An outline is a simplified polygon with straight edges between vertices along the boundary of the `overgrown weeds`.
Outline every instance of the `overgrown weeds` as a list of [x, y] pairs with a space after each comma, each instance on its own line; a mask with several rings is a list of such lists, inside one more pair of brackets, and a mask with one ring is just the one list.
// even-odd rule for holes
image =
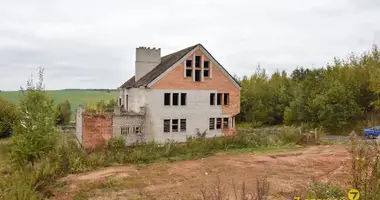
[[[113, 138], [109, 140], [105, 146], [100, 146], [90, 151], [83, 150], [77, 142], [75, 135], [67, 133], [57, 135], [55, 147], [34, 163], [34, 165], [30, 165], [16, 169], [5, 177], [0, 183], [0, 189], [3, 199], [11, 199], [19, 194], [24, 196], [17, 199], [30, 199], [52, 195], [47, 186], [51, 185], [59, 177], [64, 176], [70, 173], [75, 173], [87, 171], [116, 164], [130, 163], [139, 164], [143, 164], [163, 161], [170, 162], [180, 160], [199, 158], [209, 156], [221, 151], [225, 151], [237, 149], [251, 149], [276, 146], [289, 145], [293, 145], [296, 141], [291, 140], [292, 137], [298, 138], [289, 133], [285, 136], [278, 134], [267, 135], [263, 134], [240, 134], [232, 137], [198, 138], [190, 138], [184, 143], [178, 143], [171, 141], [161, 144], [151, 142], [141, 143], [126, 147], [123, 138]], [[298, 134], [295, 130], [292, 134]]]
[[351, 182], [352, 186], [360, 191], [360, 199], [365, 199], [372, 200], [380, 198], [380, 172], [379, 168], [380, 162], [379, 160], [380, 156], [380, 146], [378, 142], [371, 141], [372, 143], [365, 141], [358, 140], [354, 131], [350, 135], [350, 142], [351, 144], [348, 150], [351, 156]]
[[203, 185], [200, 191], [202, 200], [228, 200], [232, 199], [237, 200], [267, 200], [269, 196], [269, 184], [266, 178], [260, 178], [256, 179], [256, 188], [251, 188], [247, 187], [246, 183], [243, 181], [241, 186], [238, 186], [236, 182], [233, 180], [231, 185], [232, 191], [228, 191], [228, 189], [225, 184], [224, 185], [218, 175], [216, 180], [211, 186], [211, 188]]

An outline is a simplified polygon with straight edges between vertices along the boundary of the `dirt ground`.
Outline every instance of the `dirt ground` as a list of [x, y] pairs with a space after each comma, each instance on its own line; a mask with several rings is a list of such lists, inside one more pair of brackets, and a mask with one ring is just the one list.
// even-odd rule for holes
[[66, 184], [56, 191], [54, 199], [59, 200], [74, 199], [190, 199], [200, 198], [200, 189], [205, 186], [212, 187], [219, 176], [221, 183], [231, 192], [233, 179], [239, 188], [244, 181], [251, 190], [255, 190], [256, 178], [266, 177], [270, 185], [270, 195], [275, 199], [293, 196], [292, 191], [303, 188], [313, 181], [329, 181], [346, 187], [349, 177], [349, 154], [343, 145], [323, 145], [304, 148], [289, 152], [258, 154], [251, 153], [229, 154], [223, 154], [196, 160], [182, 161], [171, 163], [158, 163], [145, 166], [128, 165], [111, 167], [99, 170], [78, 174], [70, 175], [60, 180]]

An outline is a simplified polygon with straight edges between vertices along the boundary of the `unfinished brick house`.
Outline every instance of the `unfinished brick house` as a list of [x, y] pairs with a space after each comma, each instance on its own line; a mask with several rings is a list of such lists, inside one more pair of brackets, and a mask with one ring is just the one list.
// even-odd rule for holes
[[119, 87], [118, 106], [115, 110], [113, 122], [113, 136], [124, 136], [127, 144], [133, 143], [137, 140], [154, 140], [158, 142], [165, 142], [166, 140], [185, 141], [187, 137], [196, 135], [197, 131], [207, 131], [206, 137], [226, 135], [231, 135], [235, 133], [235, 117], [240, 111], [240, 94], [241, 86], [200, 43], [165, 56], [161, 57], [161, 49], [141, 47], [136, 48], [135, 75]]
[[153, 140], [157, 142], [164, 142], [168, 140], [183, 142], [190, 136], [195, 136], [199, 132], [207, 132], [206, 137], [235, 135], [235, 117], [240, 111], [240, 94], [241, 86], [215, 59], [200, 43], [171, 54], [161, 57], [161, 49], [141, 47], [136, 49], [135, 75], [119, 87], [118, 105], [111, 114], [88, 114], [83, 106], [77, 107], [76, 118], [76, 136], [84, 148], [91, 148], [104, 143], [112, 137], [123, 136], [127, 145], [142, 141]]

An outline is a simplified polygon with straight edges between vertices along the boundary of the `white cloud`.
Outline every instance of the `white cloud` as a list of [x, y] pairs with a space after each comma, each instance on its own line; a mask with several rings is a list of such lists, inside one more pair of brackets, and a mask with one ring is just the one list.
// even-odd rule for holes
[[380, 43], [380, 24], [375, 20], [380, 18], [380, 3], [376, 0], [325, 0], [313, 1], [291, 0], [287, 1], [275, 0], [260, 1], [242, 0], [231, 1], [221, 0], [170, 1], [166, 0], [159, 1], [149, 0], [135, 2], [116, 0], [111, 1], [91, 0], [74, 1], [40, 0], [31, 1], [15, 0], [0, 0], [0, 90], [16, 90], [25, 83], [31, 73], [36, 73], [38, 65], [44, 67], [47, 89], [76, 88], [115, 88], [134, 74], [135, 48], [139, 46], [150, 46], [161, 47], [163, 55], [201, 42], [227, 70], [240, 76], [254, 72], [258, 63], [269, 72], [285, 69], [289, 72], [298, 66], [313, 67], [323, 66], [335, 56], [344, 57], [351, 52], [359, 52], [370, 49], [374, 42]]

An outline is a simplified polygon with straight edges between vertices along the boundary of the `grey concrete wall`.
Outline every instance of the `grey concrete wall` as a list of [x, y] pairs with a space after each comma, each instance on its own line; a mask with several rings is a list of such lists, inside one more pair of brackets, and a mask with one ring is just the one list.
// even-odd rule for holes
[[[131, 89], [126, 89], [120, 94], [128, 94], [128, 102], [129, 110], [138, 113], [141, 107], [145, 107], [146, 111], [144, 129], [144, 133], [148, 134], [150, 139], [153, 139], [158, 142], [164, 142], [167, 140], [182, 141], [180, 142], [186, 141], [186, 138], [190, 136], [196, 136], [197, 130], [198, 128], [200, 132], [207, 130], [207, 137], [222, 136], [222, 130], [209, 130], [209, 118], [215, 118], [232, 117], [227, 115], [222, 115], [222, 105], [210, 105], [209, 103], [210, 93], [217, 93], [217, 90], [163, 90], [140, 88], [129, 88]], [[186, 119], [186, 131], [182, 132], [176, 132], [164, 133], [163, 129], [164, 127], [164, 119]], [[164, 93], [168, 93], [187, 93], [187, 99], [186, 106], [177, 105], [179, 106], [164, 106]], [[119, 124], [133, 124], [136, 122], [130, 119], [118, 119], [115, 116], [115, 122]], [[120, 134], [120, 125], [114, 127], [115, 133]], [[134, 141], [133, 136], [129, 136], [133, 138], [127, 138], [126, 141]]]
[[82, 115], [84, 111], [84, 108], [82, 106], [78, 106], [76, 110], [76, 136], [81, 144], [82, 144], [83, 140], [82, 133], [83, 118]]
[[[141, 107], [145, 107], [146, 101], [146, 94], [145, 94], [148, 90], [144, 88], [131, 88], [129, 89], [120, 89], [118, 98], [121, 98], [124, 106], [123, 108], [128, 111], [130, 111], [138, 113], [141, 111]], [[128, 94], [128, 99], [126, 99], [126, 97]], [[128, 109], [127, 107], [128, 104]]]
[[[216, 93], [216, 90], [151, 90], [146, 93], [146, 101], [149, 106], [150, 112], [150, 119], [155, 140], [159, 142], [163, 142], [167, 140], [186, 141], [186, 137], [191, 136], [195, 136], [197, 132], [197, 127], [202, 132], [207, 129], [207, 137], [221, 136], [221, 130], [209, 130], [209, 118], [228, 117], [228, 116], [222, 114], [222, 110], [221, 106], [213, 105], [209, 105], [209, 97], [210, 93]], [[187, 127], [185, 132], [166, 133], [163, 131], [164, 125], [164, 119], [186, 119], [187, 123]], [[179, 106], [164, 106], [164, 92], [174, 93], [187, 93], [187, 105], [185, 106], [177, 105]]]
[[136, 48], [136, 52], [135, 71], [135, 81], [137, 81], [146, 74], [159, 64], [160, 64], [161, 60], [161, 49], [157, 49], [153, 48], [154, 49], [143, 47], [138, 47], [140, 48]]
[[[113, 137], [120, 137], [120, 136], [124, 138], [126, 145], [130, 145], [134, 143], [136, 143], [136, 141], [144, 141], [151, 140], [152, 136], [150, 132], [149, 133], [149, 128], [147, 128], [147, 124], [144, 116], [113, 116]], [[127, 135], [123, 134], [122, 136], [121, 132], [121, 128], [123, 127], [127, 127], [129, 128], [129, 132]], [[133, 132], [133, 127], [139, 127], [143, 128], [140, 130], [142, 130], [141, 134], [137, 134]]]

